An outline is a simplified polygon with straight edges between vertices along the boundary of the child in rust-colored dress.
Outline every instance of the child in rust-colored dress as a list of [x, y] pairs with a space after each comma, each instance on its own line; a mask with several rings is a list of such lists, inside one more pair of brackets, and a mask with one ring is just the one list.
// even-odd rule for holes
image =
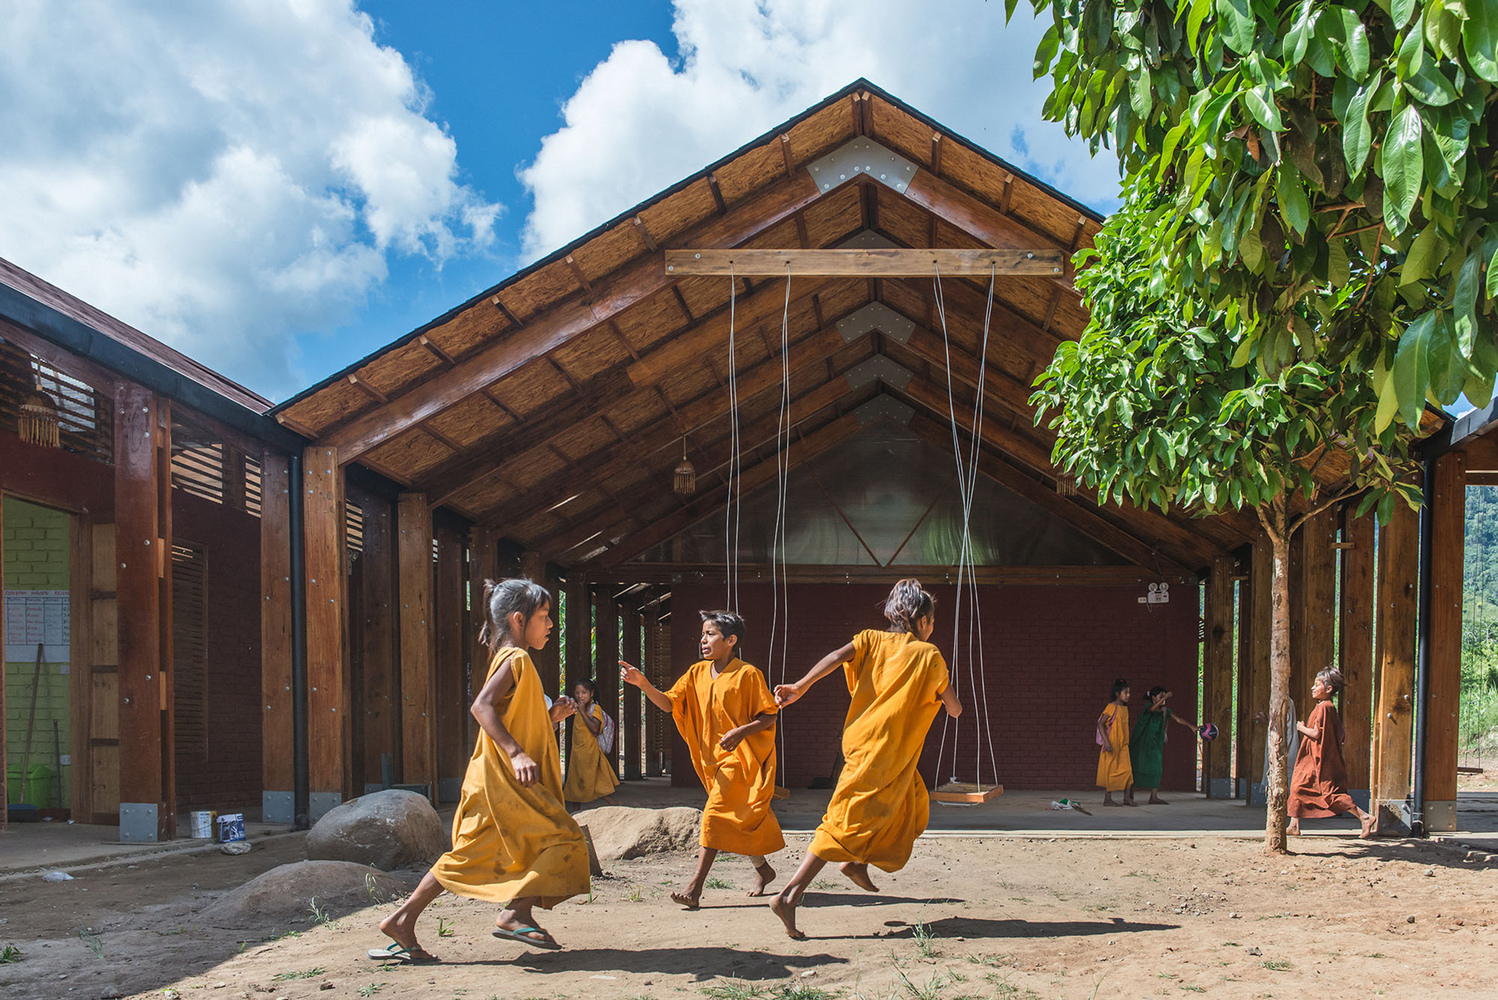
[[1342, 750], [1345, 734], [1339, 714], [1331, 699], [1345, 684], [1340, 670], [1332, 668], [1321, 671], [1316, 675], [1311, 692], [1315, 705], [1306, 723], [1296, 723], [1301, 739], [1291, 779], [1288, 799], [1289, 835], [1299, 835], [1301, 818], [1324, 818], [1352, 812], [1361, 822], [1360, 838], [1365, 839], [1372, 835], [1373, 817], [1358, 807], [1347, 792], [1347, 775]]

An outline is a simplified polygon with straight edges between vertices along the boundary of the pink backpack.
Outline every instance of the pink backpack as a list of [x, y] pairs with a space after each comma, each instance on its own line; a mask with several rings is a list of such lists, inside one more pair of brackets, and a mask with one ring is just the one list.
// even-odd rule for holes
[[597, 742], [603, 754], [607, 755], [612, 752], [615, 735], [615, 721], [608, 712], [603, 712], [600, 730], [597, 736]]

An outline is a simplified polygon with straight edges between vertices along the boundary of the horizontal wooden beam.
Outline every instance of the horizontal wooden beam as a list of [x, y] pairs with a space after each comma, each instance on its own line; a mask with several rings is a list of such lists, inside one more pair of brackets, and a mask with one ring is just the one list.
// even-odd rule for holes
[[668, 250], [665, 255], [666, 274], [673, 276], [697, 275], [774, 276], [899, 276], [922, 277], [963, 275], [976, 276], [1059, 276], [1065, 269], [1064, 253], [1058, 249], [1022, 249], [982, 250], [873, 248], [865, 249], [812, 249], [766, 250], [732, 249]]
[[[979, 584], [1019, 586], [1121, 586], [1164, 581], [1185, 587], [1198, 582], [1194, 575], [1178, 571], [1159, 573], [1133, 566], [980, 566], [968, 571]], [[916, 577], [925, 585], [955, 585], [958, 568], [949, 565], [935, 566], [900, 565], [888, 566], [807, 565], [776, 566], [781, 582], [834, 584], [887, 583], [897, 577]], [[624, 563], [616, 566], [588, 569], [588, 580], [599, 584], [672, 583], [723, 582], [726, 568], [721, 564], [678, 563]], [[740, 582], [771, 582], [771, 567], [764, 564], [739, 564]]]

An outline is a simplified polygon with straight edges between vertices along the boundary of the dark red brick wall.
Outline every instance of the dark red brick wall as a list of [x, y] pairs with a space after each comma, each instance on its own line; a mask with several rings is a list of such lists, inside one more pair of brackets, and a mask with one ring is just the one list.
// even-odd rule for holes
[[262, 791], [259, 531], [260, 520], [250, 515], [174, 489], [173, 494], [173, 529], [175, 537], [207, 547], [208, 755], [177, 758], [178, 809], [241, 807], [259, 808]]
[[[984, 669], [980, 675], [965, 652], [953, 672], [966, 710], [958, 723], [947, 723], [942, 775], [978, 781], [982, 744], [981, 781], [997, 781], [1011, 788], [1086, 790], [1094, 785], [1097, 758], [1093, 727], [1117, 676], [1131, 680], [1137, 701], [1151, 684], [1163, 684], [1175, 691], [1171, 704], [1181, 715], [1196, 718], [1198, 608], [1195, 588], [1179, 587], [1170, 605], [1139, 605], [1144, 587], [993, 587], [981, 588]], [[785, 664], [767, 655], [773, 599], [768, 585], [750, 584], [741, 586], [742, 608], [750, 628], [745, 657], [768, 673], [771, 684], [796, 678], [863, 628], [883, 628], [882, 607], [887, 588], [864, 585], [797, 585], [790, 587], [790, 640]], [[814, 777], [830, 775], [836, 762], [849, 695], [839, 673], [826, 678], [783, 716], [784, 780], [790, 787], [806, 787]], [[722, 606], [723, 586], [676, 585], [672, 595], [672, 677], [696, 660], [700, 622], [695, 610]], [[1195, 787], [1195, 752], [1184, 731], [1176, 728], [1166, 746], [1165, 788], [1190, 789]], [[933, 639], [951, 664], [955, 587], [935, 587], [939, 620]], [[935, 775], [946, 715], [941, 712], [931, 728], [921, 766], [928, 780]], [[696, 782], [679, 738], [673, 754], [673, 784]], [[991, 735], [993, 765], [987, 746]]]

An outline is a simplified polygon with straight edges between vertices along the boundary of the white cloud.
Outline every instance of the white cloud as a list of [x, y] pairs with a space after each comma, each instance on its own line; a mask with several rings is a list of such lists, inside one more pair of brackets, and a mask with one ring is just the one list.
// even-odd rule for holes
[[652, 41], [623, 41], [587, 76], [563, 108], [564, 127], [544, 139], [535, 160], [519, 173], [535, 200], [523, 234], [524, 251], [533, 258], [545, 254], [734, 149], [861, 76], [1079, 200], [1106, 209], [1116, 204], [1117, 162], [1108, 152], [1096, 159], [1040, 114], [1047, 87], [1032, 80], [1032, 57], [1043, 27], [1021, 8], [1006, 28], [1001, 3], [976, 0], [840, 0], [676, 0], [673, 29], [682, 59], [674, 66]]
[[490, 243], [499, 209], [459, 182], [455, 140], [425, 114], [429, 96], [399, 52], [375, 43], [372, 23], [347, 0], [230, 0], [214, 4], [103, 0], [57, 4], [39, 0], [9, 0], [0, 12], [0, 255], [268, 395], [284, 395], [304, 381], [289, 359], [294, 334], [337, 326], [385, 276], [389, 253], [422, 254], [437, 262]]

